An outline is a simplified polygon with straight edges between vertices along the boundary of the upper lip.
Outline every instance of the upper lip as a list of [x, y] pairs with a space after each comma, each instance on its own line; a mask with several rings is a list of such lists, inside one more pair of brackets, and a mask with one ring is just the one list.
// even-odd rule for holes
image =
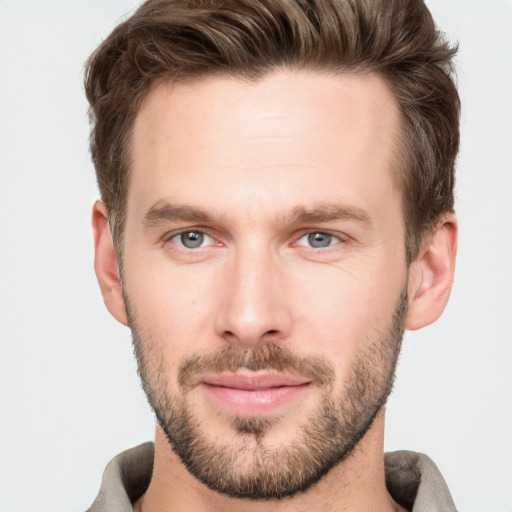
[[281, 374], [254, 374], [228, 373], [218, 374], [208, 375], [201, 379], [202, 383], [215, 386], [219, 386], [243, 390], [259, 390], [278, 387], [293, 386], [297, 386], [307, 384], [312, 381], [307, 379], [295, 377], [296, 376]]

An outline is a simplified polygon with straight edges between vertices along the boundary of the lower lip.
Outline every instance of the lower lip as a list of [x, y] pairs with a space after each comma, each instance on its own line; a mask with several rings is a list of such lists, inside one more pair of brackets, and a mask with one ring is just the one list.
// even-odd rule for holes
[[300, 385], [292, 386], [273, 387], [265, 389], [253, 390], [244, 390], [202, 383], [203, 388], [209, 396], [228, 412], [240, 416], [252, 417], [259, 416], [269, 413], [290, 402], [304, 393], [310, 387], [310, 383]]

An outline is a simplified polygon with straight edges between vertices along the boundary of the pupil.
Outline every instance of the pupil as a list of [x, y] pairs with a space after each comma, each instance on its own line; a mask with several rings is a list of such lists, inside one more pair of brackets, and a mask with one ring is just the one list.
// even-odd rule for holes
[[196, 248], [202, 245], [204, 239], [204, 235], [199, 232], [187, 232], [181, 234], [181, 241], [184, 246], [188, 248]]
[[330, 245], [332, 240], [332, 236], [324, 233], [313, 233], [308, 236], [308, 240], [311, 246], [315, 248], [326, 247]]

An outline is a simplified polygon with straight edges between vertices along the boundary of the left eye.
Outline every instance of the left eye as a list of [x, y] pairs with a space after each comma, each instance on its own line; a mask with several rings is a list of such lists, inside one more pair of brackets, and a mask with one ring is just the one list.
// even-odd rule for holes
[[200, 248], [213, 243], [213, 239], [208, 235], [202, 232], [198, 231], [186, 231], [173, 236], [170, 240], [177, 245], [189, 249], [193, 249]]
[[336, 244], [340, 242], [340, 239], [336, 236], [332, 235], [328, 233], [320, 232], [313, 232], [307, 234], [303, 236], [297, 241], [297, 245], [304, 246], [308, 246], [314, 248], [320, 248], [318, 249], [329, 247]]

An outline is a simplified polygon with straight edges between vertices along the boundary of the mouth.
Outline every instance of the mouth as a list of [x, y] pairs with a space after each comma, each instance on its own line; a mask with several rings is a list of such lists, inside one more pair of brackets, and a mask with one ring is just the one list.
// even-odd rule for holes
[[298, 398], [312, 386], [312, 381], [289, 375], [275, 374], [260, 374], [248, 372], [250, 373], [229, 373], [204, 376], [199, 385], [212, 400], [226, 412], [244, 417], [255, 417], [268, 414]]

